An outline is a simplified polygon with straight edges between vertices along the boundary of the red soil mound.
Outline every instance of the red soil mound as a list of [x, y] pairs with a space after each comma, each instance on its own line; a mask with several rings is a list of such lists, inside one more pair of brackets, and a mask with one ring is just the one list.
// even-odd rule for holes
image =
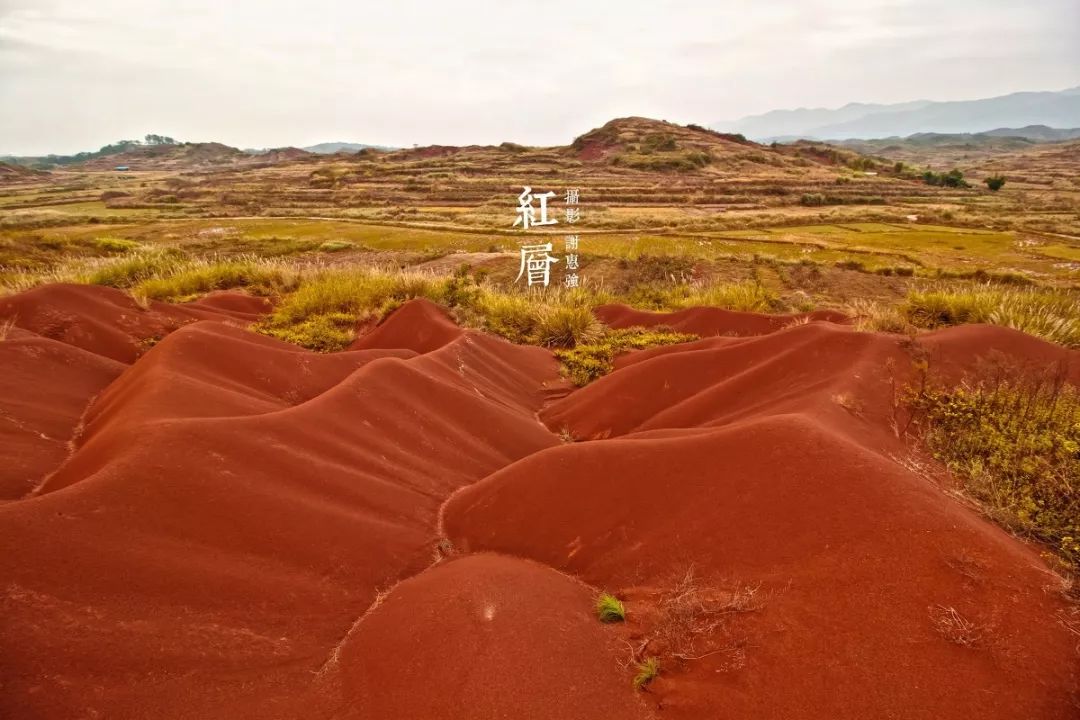
[[[22, 463], [3, 480], [10, 501], [1, 505], [0, 566], [0, 717], [239, 718], [643, 717], [640, 698], [674, 718], [1074, 718], [1078, 705], [1076, 638], [1060, 623], [1059, 583], [1036, 553], [899, 463], [907, 451], [892, 431], [894, 384], [910, 378], [912, 354], [901, 337], [857, 333], [843, 325], [701, 311], [653, 318], [714, 337], [620, 359], [617, 372], [545, 407], [565, 387], [550, 353], [458, 328], [441, 309], [425, 301], [409, 302], [345, 352], [320, 356], [237, 327], [264, 308], [255, 301], [223, 294], [182, 306], [140, 307], [116, 290], [54, 285], [0, 301], [0, 317], [16, 317], [17, 326], [0, 345], [4, 368], [0, 443]], [[692, 563], [703, 576], [758, 586], [760, 607], [738, 614], [737, 632], [724, 646], [666, 666], [646, 695], [632, 691], [626, 646], [657, 616], [654, 593]], [[986, 348], [1045, 365], [1076, 355], [1001, 328], [961, 328], [925, 335], [924, 344], [948, 378], [971, 369]], [[627, 596], [628, 626], [602, 627], [590, 612], [596, 591], [558, 572]], [[564, 445], [554, 431], [566, 427], [576, 436], [614, 439]], [[441, 562], [443, 555], [493, 550], [518, 557], [484, 554]], [[623, 309], [620, 323], [641, 324], [642, 315]], [[703, 647], [720, 642], [712, 624]]]
[[[717, 430], [575, 444], [535, 454], [456, 494], [445, 507], [445, 533], [463, 551], [492, 550], [531, 558], [630, 596], [636, 586], [656, 587], [675, 570], [688, 569], [757, 587], [763, 608], [743, 621], [737, 649], [746, 654], [742, 664], [733, 667], [723, 653], [672, 666], [657, 691], [666, 715], [683, 718], [722, 716], [766, 718], [1074, 718], [1077, 707], [1076, 638], [1054, 620], [1065, 605], [1052, 589], [1061, 583], [1047, 571], [1035, 553], [894, 462], [821, 427], [806, 415], [782, 415], [763, 420], [748, 420]], [[974, 624], [979, 639], [969, 648], [935, 624], [949, 607]]]
[[930, 370], [955, 379], [985, 363], [1003, 363], [1023, 371], [1061, 373], [1075, 384], [1080, 385], [1080, 351], [1066, 349], [1013, 329], [986, 325], [964, 325], [929, 333], [920, 338], [920, 344], [927, 348]]
[[68, 442], [72, 439], [89, 400], [117, 377], [124, 367], [121, 363], [15, 328], [0, 343], [0, 453], [4, 460], [0, 465], [0, 501], [16, 499], [32, 491], [46, 475], [58, 466], [69, 454]]
[[[252, 320], [253, 306], [246, 301], [228, 298], [237, 294], [222, 295], [195, 303], [176, 305], [154, 302], [144, 309], [126, 293], [107, 287], [66, 284], [55, 284], [32, 289], [16, 295], [0, 299], [0, 320], [13, 320], [16, 326], [55, 340], [125, 363], [133, 362], [142, 351], [144, 341], [159, 338], [180, 326], [198, 319], [225, 319]], [[238, 313], [224, 305], [243, 303], [243, 311]]]
[[380, 589], [430, 562], [437, 508], [449, 493], [558, 440], [534, 418], [547, 384], [559, 384], [551, 354], [470, 333], [426, 355], [389, 347], [331, 355], [312, 354], [232, 328], [199, 323], [175, 332], [119, 377], [90, 409], [75, 451], [37, 496], [0, 507], [0, 544], [22, 550], [1, 556], [5, 701], [18, 716], [65, 717], [98, 713], [116, 717], [311, 717], [315, 707], [306, 694], [319, 666]]
[[377, 347], [393, 347], [408, 348], [420, 353], [428, 352], [443, 346], [461, 336], [463, 332], [453, 321], [442, 308], [429, 301], [421, 299], [406, 304], [370, 332], [360, 337], [350, 346], [350, 350], [356, 350]]
[[336, 675], [343, 699], [340, 718], [407, 718], [419, 720], [492, 720], [509, 717], [558, 720], [616, 719], [649, 718], [645, 705], [631, 692], [625, 671], [614, 661], [619, 651], [612, 629], [597, 622], [593, 609], [596, 593], [576, 581], [549, 568], [510, 557], [481, 554], [445, 562], [397, 586], [353, 628], [329, 671]]
[[668, 326], [680, 332], [695, 334], [704, 337], [719, 335], [743, 336], [764, 334], [776, 331], [794, 323], [808, 321], [823, 321], [842, 323], [848, 320], [843, 314], [833, 311], [819, 311], [789, 315], [770, 315], [758, 313], [740, 312], [708, 307], [696, 307], [669, 313], [651, 312], [634, 309], [624, 305], [614, 304], [601, 306], [595, 309], [595, 313], [602, 322], [613, 328]]

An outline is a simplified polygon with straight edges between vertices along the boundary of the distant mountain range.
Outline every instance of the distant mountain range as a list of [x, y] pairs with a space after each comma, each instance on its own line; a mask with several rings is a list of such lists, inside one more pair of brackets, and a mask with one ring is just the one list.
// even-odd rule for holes
[[[1062, 91], [1022, 92], [980, 100], [939, 102], [922, 100], [897, 104], [876, 104], [852, 103], [837, 109], [814, 109], [776, 110], [734, 121], [716, 123], [712, 127], [720, 132], [740, 133], [752, 139], [765, 142], [801, 139], [831, 140], [905, 137], [919, 133], [1009, 133], [1039, 125], [1047, 129], [1080, 127], [1080, 86]], [[1040, 140], [1052, 139], [1047, 137], [1031, 137]]]
[[[346, 142], [326, 142], [300, 148], [298, 148], [307, 152], [317, 154], [354, 153], [366, 149], [371, 149], [383, 151], [388, 151], [396, 149], [392, 147]], [[262, 149], [245, 149], [244, 152], [251, 154], [263, 154], [271, 151], [273, 149], [267, 148]]]

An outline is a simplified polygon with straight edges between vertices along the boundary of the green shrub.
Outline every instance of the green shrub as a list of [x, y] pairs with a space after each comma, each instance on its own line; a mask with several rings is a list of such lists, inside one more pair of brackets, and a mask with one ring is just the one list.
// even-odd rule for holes
[[991, 191], [995, 192], [1001, 189], [1004, 185], [1006, 181], [1004, 176], [998, 175], [987, 177], [984, 181], [987, 186]]
[[597, 614], [600, 621], [606, 623], [621, 622], [625, 620], [625, 609], [623, 603], [613, 595], [605, 592], [600, 594], [597, 600], [596, 607]]
[[926, 446], [962, 481], [968, 494], [981, 503], [990, 515], [1014, 531], [1050, 544], [1072, 567], [1080, 566], [1080, 433], [1080, 391], [1057, 376], [1022, 374], [998, 368], [979, 380], [948, 389], [929, 387], [910, 394], [909, 405]]

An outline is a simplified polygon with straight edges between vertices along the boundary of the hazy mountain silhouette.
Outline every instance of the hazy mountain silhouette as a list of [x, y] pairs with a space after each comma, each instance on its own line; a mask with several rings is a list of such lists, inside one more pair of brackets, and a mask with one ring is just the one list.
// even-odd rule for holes
[[736, 132], [758, 140], [771, 140], [805, 138], [829, 140], [853, 138], [880, 138], [894, 136], [902, 137], [924, 132], [941, 133], [976, 133], [988, 131], [1010, 131], [1040, 125], [1052, 128], [1080, 128], [1080, 86], [1062, 91], [1022, 92], [979, 100], [938, 102], [925, 100], [890, 105], [853, 103], [838, 109], [812, 109], [778, 110], [733, 121], [716, 123], [713, 128], [725, 132]]

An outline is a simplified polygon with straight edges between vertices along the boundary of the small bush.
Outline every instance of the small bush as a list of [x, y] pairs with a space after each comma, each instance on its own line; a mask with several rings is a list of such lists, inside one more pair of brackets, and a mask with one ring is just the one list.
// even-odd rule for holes
[[625, 620], [625, 609], [623, 603], [613, 595], [605, 592], [600, 594], [597, 600], [596, 607], [597, 614], [600, 621], [606, 623], [621, 622]]
[[987, 186], [991, 191], [996, 192], [1002, 188], [1006, 181], [1004, 176], [998, 175], [987, 177], [984, 181]]
[[968, 188], [972, 186], [964, 179], [963, 174], [960, 170], [955, 168], [946, 173], [938, 173], [928, 170], [924, 172], [922, 178], [927, 185], [957, 188]]
[[601, 334], [601, 325], [594, 315], [591, 308], [586, 306], [550, 305], [541, 305], [537, 310], [537, 320], [535, 329], [531, 337], [532, 341], [544, 347], [570, 348], [595, 341]]

